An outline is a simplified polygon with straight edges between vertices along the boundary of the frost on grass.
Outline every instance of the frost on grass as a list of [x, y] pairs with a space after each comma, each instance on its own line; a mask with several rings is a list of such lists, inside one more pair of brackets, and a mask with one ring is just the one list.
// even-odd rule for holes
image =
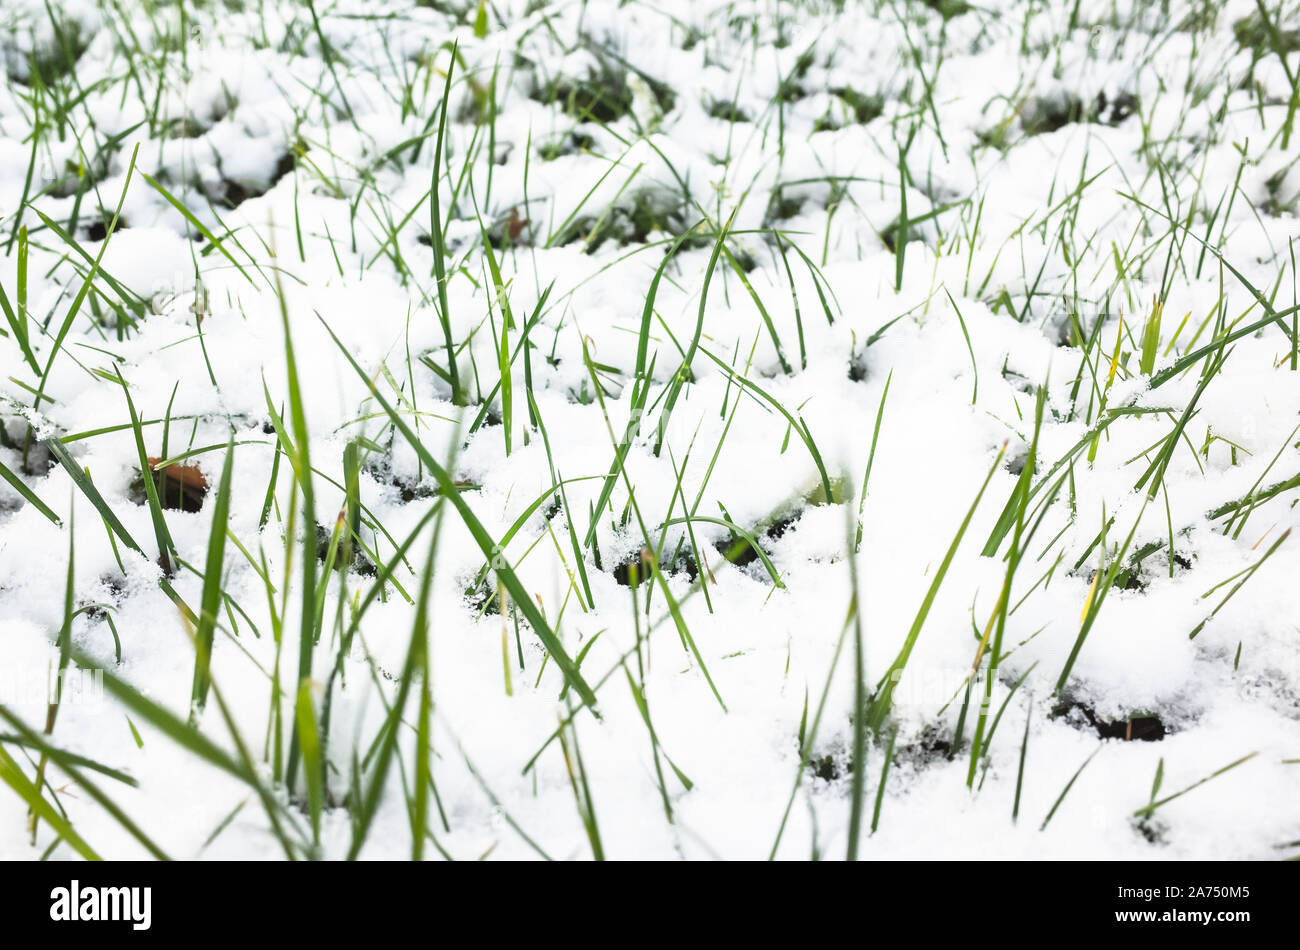
[[[1294, 0], [1140, 3], [396, 2], [120, 4], [87, 0], [15, 0], [0, 10], [0, 360], [0, 638], [0, 855], [65, 856], [868, 856], [1260, 857], [1296, 854], [1300, 741], [1300, 541], [1300, 348], [1297, 341], [1300, 49]], [[129, 827], [80, 788], [90, 781], [136, 822]], [[102, 668], [104, 693], [69, 686]]]

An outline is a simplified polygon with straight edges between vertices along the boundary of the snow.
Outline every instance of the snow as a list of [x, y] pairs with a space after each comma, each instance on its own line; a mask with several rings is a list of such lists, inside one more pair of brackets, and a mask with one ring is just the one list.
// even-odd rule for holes
[[[967, 744], [951, 760], [932, 739], [952, 740], [968, 672], [1005, 577], [1005, 542], [994, 558], [980, 555], [1017, 478], [1003, 461], [948, 569], [895, 694], [896, 747], [868, 857], [1269, 858], [1300, 837], [1300, 541], [1286, 539], [1193, 639], [1188, 636], [1299, 517], [1294, 488], [1256, 508], [1238, 535], [1216, 507], [1296, 474], [1300, 388], [1279, 326], [1242, 337], [1197, 398], [1200, 366], [1158, 388], [1136, 369], [1153, 298], [1166, 296], [1156, 372], [1211, 341], [1216, 320], [1253, 322], [1260, 307], [1202, 238], [1281, 310], [1294, 305], [1300, 134], [1282, 144], [1290, 86], [1278, 56], [1252, 60], [1231, 25], [1256, 11], [1252, 0], [1228, 0], [1210, 29], [1174, 27], [1201, 4], [1025, 4], [1006, 0], [946, 20], [918, 4], [901, 20], [886, 6], [666, 0], [656, 3], [494, 3], [486, 37], [464, 18], [398, 0], [188, 11], [192, 47], [167, 67], [159, 114], [140, 96], [121, 43], [128, 20], [137, 36], [161, 46], [145, 13], [52, 2], [87, 42], [74, 71], [87, 100], [69, 117], [80, 135], [44, 136], [23, 221], [34, 348], [43, 367], [89, 264], [41, 224], [33, 208], [64, 226], [79, 210], [75, 238], [93, 259], [106, 236], [90, 228], [127, 190], [95, 283], [102, 313], [113, 280], [145, 300], [140, 314], [95, 314], [82, 306], [33, 411], [35, 378], [14, 339], [0, 340], [7, 443], [0, 460], [62, 517], [58, 526], [0, 483], [0, 701], [38, 731], [45, 722], [21, 684], [44, 678], [57, 659], [71, 536], [76, 604], [111, 604], [121, 663], [102, 609], [71, 623], [76, 648], [183, 718], [195, 648], [158, 584], [149, 509], [133, 500], [134, 432], [120, 428], [67, 443], [147, 558], [109, 541], [102, 519], [61, 467], [24, 469], [22, 446], [29, 422], [42, 438], [121, 426], [129, 420], [119, 374], [145, 420], [167, 418], [169, 455], [235, 439], [228, 528], [277, 585], [295, 571], [277, 646], [264, 582], [229, 544], [222, 586], [238, 608], [220, 619], [212, 674], [240, 734], [263, 763], [274, 667], [292, 690], [302, 547], [287, 542], [290, 466], [282, 458], [275, 506], [260, 528], [275, 442], [268, 411], [288, 412], [282, 298], [301, 379], [319, 522], [331, 526], [344, 500], [342, 455], [350, 438], [377, 445], [361, 475], [364, 534], [387, 559], [434, 502], [436, 481], [392, 427], [345, 350], [439, 458], [454, 452], [464, 498], [494, 540], [563, 477], [566, 504], [539, 506], [502, 550], [597, 690], [599, 714], [574, 719], [606, 856], [765, 858], [773, 847], [800, 765], [800, 722], [814, 713], [835, 662], [812, 759], [834, 761], [834, 778], [804, 773], [776, 854], [841, 856], [848, 845], [852, 735], [854, 561], [868, 686], [890, 669], [943, 557], [1002, 445], [1022, 460], [1033, 436], [1034, 386], [1047, 384], [1040, 472], [1070, 451], [1097, 421], [1101, 383], [1119, 336], [1128, 355], [1107, 405], [1169, 410], [1122, 416], [1071, 466], [1014, 583], [992, 713], [1010, 697], [972, 791]], [[514, 626], [471, 599], [484, 557], [449, 508], [442, 521], [432, 595], [433, 776], [447, 825], [430, 826], [454, 857], [591, 856], [559, 742], [547, 743], [574, 695], [558, 700], [564, 678], [521, 622], [519, 670]], [[249, 787], [211, 767], [108, 697], [61, 707], [53, 740], [73, 752], [125, 771], [138, 787], [103, 780], [120, 806], [174, 857], [275, 858], [283, 855]], [[651, 404], [666, 391], [703, 316], [692, 372], [654, 452], [656, 405], [597, 524], [600, 564], [583, 550], [592, 604], [575, 570], [568, 512], [580, 541], [627, 425], [643, 307], [666, 240], [707, 215], [756, 266], [744, 275], [763, 311], [724, 257], [701, 298], [714, 241], [690, 242], [666, 270], [653, 307]], [[391, 585], [363, 622], [334, 689], [329, 788], [336, 799], [383, 724], [416, 611]], [[44, 3], [10, 4], [0, 16], [0, 55], [13, 79], [0, 91], [0, 240], [9, 243], [32, 156], [27, 54], [54, 47]], [[614, 573], [666, 520], [725, 516], [760, 535], [784, 587], [759, 563], [730, 565], [717, 548], [726, 527], [701, 520], [690, 527], [708, 560], [707, 600], [681, 565], [669, 562], [693, 543], [682, 524], [663, 529], [667, 587], [724, 703], [684, 646], [660, 588], [634, 596]], [[1169, 732], [1159, 743], [1104, 739], [1078, 715], [1055, 716], [1052, 693], [1079, 631], [1102, 551], [1090, 547], [1104, 523], [1108, 555], [1173, 538], [1143, 562], [1139, 587], [1111, 590], [1074, 664], [1065, 698], [1107, 720], [1157, 714]], [[429, 240], [436, 112], [458, 42], [440, 184], [452, 268], [445, 286], [459, 374], [492, 407], [492, 421], [465, 437], [479, 407], [453, 405]], [[523, 354], [512, 364], [513, 424], [507, 453], [497, 381], [502, 314], [494, 303], [482, 229], [523, 226], [515, 248], [495, 250], [515, 325], [510, 352], [545, 293], [528, 371], [547, 439], [529, 422]], [[415, 735], [406, 728], [363, 857], [411, 853], [407, 805]], [[543, 94], [628, 63], [628, 110], [610, 122], [576, 121]], [[182, 569], [172, 582], [188, 605], [200, 602], [213, 494], [200, 512], [167, 511]], [[107, 857], [142, 856], [124, 828], [75, 789], [57, 792], [74, 828]], [[54, 839], [42, 826], [34, 847], [25, 804], [0, 794], [0, 857], [37, 857]], [[335, 575], [311, 685], [319, 709], [348, 610]], [[711, 354], [806, 423], [841, 502], [818, 505], [821, 474], [800, 436], [764, 399], [746, 395]], [[1192, 398], [1198, 399], [1151, 501], [1134, 486]], [[41, 190], [120, 135], [92, 192]], [[1134, 99], [1125, 118], [1041, 124], [1068, 106]], [[1170, 795], [1249, 753], [1253, 758], [1159, 809], [1141, 828], [1154, 774]], [[906, 207], [914, 219], [896, 291], [899, 149], [906, 148]], [[322, 830], [322, 854], [340, 858], [352, 835], [346, 808], [331, 808]], [[643, 680], [673, 821], [663, 806], [652, 739], [623, 672]], [[863, 125], [836, 89], [878, 96], [882, 112]], [[1088, 331], [1103, 318], [1076, 397], [1083, 352], [1071, 335], [1071, 311]], [[869, 812], [884, 763], [884, 744], [872, 744], [866, 763]], [[199, 728], [223, 749], [230, 731], [210, 703]], [[613, 369], [598, 400], [584, 358]], [[1171, 210], [1190, 225], [1168, 263]], [[164, 189], [220, 238], [220, 250], [181, 214]], [[879, 438], [865, 500], [859, 495], [883, 398]], [[0, 282], [14, 301], [17, 262], [0, 258]], [[1039, 827], [1078, 767], [1095, 754], [1045, 828]], [[221, 471], [222, 451], [196, 455], [211, 484]], [[143, 428], [149, 456], [162, 456], [162, 423]], [[480, 97], [495, 78], [497, 109], [480, 123]], [[731, 101], [750, 121], [718, 119], [709, 106]], [[796, 209], [776, 220], [768, 209], [777, 190]], [[417, 570], [428, 554], [426, 532], [407, 555]], [[606, 241], [564, 238], [614, 224]], [[503, 688], [503, 636], [511, 663], [512, 696]], [[347, 599], [374, 580], [347, 575]]]

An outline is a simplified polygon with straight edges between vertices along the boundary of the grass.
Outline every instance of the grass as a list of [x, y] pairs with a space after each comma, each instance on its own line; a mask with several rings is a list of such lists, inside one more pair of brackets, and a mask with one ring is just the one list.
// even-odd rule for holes
[[[740, 5], [675, 17], [646, 2], [600, 5], [619, 30], [592, 29], [581, 4], [535, 3], [517, 23], [492, 2], [348, 10], [324, 1], [236, 17], [211, 2], [139, 8], [103, 0], [94, 28], [49, 3], [42, 22], [0, 13], [0, 50], [10, 77], [0, 116], [22, 162], [0, 213], [0, 350], [8, 358], [0, 434], [4, 542], [60, 565], [57, 596], [34, 585], [16, 554], [14, 590], [30, 590], [58, 672], [102, 669], [118, 736], [54, 691], [39, 722], [0, 695], [0, 771], [39, 854], [100, 858], [110, 824], [153, 858], [265, 846], [286, 859], [479, 856], [622, 857], [631, 822], [652, 824], [663, 854], [707, 854], [711, 829], [692, 827], [693, 800], [730, 797], [722, 726], [790, 790], [773, 814], [736, 813], [768, 854], [868, 858], [911, 820], [903, 783], [933, 782], [1065, 825], [1101, 739], [1059, 792], [1038, 779], [1073, 696], [1113, 688], [1099, 642], [1144, 599], [1162, 604], [1173, 634], [1198, 641], [1197, 675], [1269, 669], [1278, 577], [1291, 568], [1300, 459], [1296, 420], [1274, 421], [1300, 360], [1296, 261], [1282, 217], [1293, 208], [1299, 65], [1294, 3], [1265, 1], [1236, 24], [1201, 4], [1177, 21], [1071, 3], [799, 3], [759, 14]], [[138, 816], [134, 753], [223, 776], [191, 841], [172, 813]], [[1005, 84], [958, 83], [951, 60], [992, 49], [1009, 73]], [[228, 76], [212, 50], [256, 52], [275, 68]], [[948, 656], [948, 704], [906, 698]], [[277, 159], [269, 175], [237, 172], [244, 133]], [[167, 482], [181, 464], [210, 488], [174, 505]], [[1157, 783], [1133, 805], [1137, 825], [1201, 782], [1161, 799]], [[1214, 779], [1252, 759], [1177, 762]], [[1096, 90], [1090, 77], [1119, 67], [1133, 88]]]

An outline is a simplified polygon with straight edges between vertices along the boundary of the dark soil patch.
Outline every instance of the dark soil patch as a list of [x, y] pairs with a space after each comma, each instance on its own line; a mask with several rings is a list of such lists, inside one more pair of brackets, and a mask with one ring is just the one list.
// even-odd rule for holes
[[1062, 97], [1033, 99], [1024, 106], [1020, 117], [1022, 128], [1027, 136], [1036, 136], [1056, 131], [1070, 124], [1085, 123], [1117, 126], [1138, 110], [1139, 100], [1130, 93], [1122, 93], [1111, 100], [1103, 91], [1091, 102], [1085, 102], [1073, 94]]
[[1089, 727], [1095, 731], [1100, 738], [1127, 741], [1161, 741], [1169, 730], [1160, 716], [1154, 713], [1138, 711], [1118, 720], [1107, 719], [1099, 715], [1094, 708], [1082, 702], [1067, 701], [1055, 710], [1054, 715]]
[[[355, 550], [355, 542], [353, 542], [354, 549], [350, 565], [345, 563], [346, 540], [341, 533], [334, 554], [334, 569], [340, 571], [349, 569], [363, 576], [377, 576], [377, 567], [361, 550]], [[318, 523], [316, 527], [317, 557], [323, 563], [328, 560], [333, 535], [332, 530]]]
[[209, 199], [227, 209], [234, 209], [246, 201], [264, 195], [283, 178], [292, 172], [295, 166], [295, 159], [292, 151], [286, 151], [279, 159], [269, 179], [264, 182], [253, 180], [235, 180], [223, 177], [216, 187], [209, 192]]
[[1239, 45], [1244, 49], [1251, 49], [1262, 53], [1275, 52], [1284, 54], [1300, 50], [1300, 29], [1288, 29], [1279, 27], [1276, 22], [1272, 23], [1273, 30], [1258, 11], [1234, 23], [1233, 31]]
[[[743, 567], [759, 560], [758, 553], [747, 539], [733, 533], [728, 540], [719, 541], [714, 547], [720, 555], [735, 566]], [[774, 542], [779, 539], [798, 522], [803, 513], [801, 509], [776, 521], [760, 534], [756, 534], [756, 539], [764, 539]]]
[[706, 110], [711, 117], [733, 123], [747, 123], [752, 121], [751, 117], [733, 101], [716, 100], [709, 103]]

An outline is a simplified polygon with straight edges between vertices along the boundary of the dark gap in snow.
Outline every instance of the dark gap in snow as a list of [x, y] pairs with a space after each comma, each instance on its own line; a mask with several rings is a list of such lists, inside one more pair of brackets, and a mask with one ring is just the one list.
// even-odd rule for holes
[[[748, 540], [732, 532], [730, 539], [717, 542], [714, 546], [718, 553], [735, 566], [742, 567], [753, 563], [759, 560], [758, 554]], [[777, 520], [760, 533], [757, 527], [753, 532], [756, 538], [776, 541], [795, 525], [802, 516], [803, 512], [802, 508]]]
[[1026, 136], [1036, 136], [1054, 132], [1068, 125], [1084, 121], [1086, 113], [1084, 105], [1080, 99], [1072, 95], [1060, 97], [1030, 99], [1021, 110], [1020, 119], [1022, 128]]
[[[910, 741], [895, 745], [891, 765], [906, 765], [918, 770], [942, 761], [951, 761], [955, 753], [951, 736], [937, 725], [925, 726], [920, 734]], [[855, 763], [851, 755], [841, 742], [836, 742], [830, 749], [810, 756], [807, 767], [812, 777], [829, 783], [854, 774]]]
[[[1117, 574], [1114, 586], [1123, 589], [1134, 589], [1145, 590], [1149, 583], [1144, 577], [1143, 561], [1162, 551], [1167, 551], [1167, 541], [1162, 540], [1148, 543], [1138, 548], [1129, 559], [1129, 563]], [[1173, 561], [1176, 568], [1186, 570], [1192, 567], [1192, 559], [1175, 549], [1173, 553]], [[1153, 566], [1152, 571], [1165, 570], [1167, 577], [1168, 555], [1159, 558], [1158, 566]]]
[[540, 158], [545, 161], [553, 161], [563, 156], [573, 155], [589, 151], [596, 145], [593, 137], [585, 132], [575, 129], [538, 146], [537, 153]]
[[[20, 471], [24, 474], [33, 477], [41, 477], [47, 474], [56, 464], [46, 448], [37, 438], [34, 431], [23, 418], [0, 423], [0, 446], [13, 452], [16, 460], [4, 459], [4, 464], [12, 471]], [[9, 424], [16, 423], [14, 432], [10, 433]], [[21, 507], [23, 502], [19, 501], [16, 507]]]
[[1167, 823], [1155, 815], [1145, 815], [1132, 820], [1132, 826], [1149, 844], [1160, 845], [1166, 843], [1166, 836], [1168, 829]]
[[541, 508], [540, 513], [542, 520], [549, 522], [559, 514], [561, 510], [561, 502], [557, 492], [545, 506]]
[[[891, 253], [897, 254], [897, 241], [899, 229], [899, 223], [896, 217], [886, 228], [878, 233], [882, 241]], [[932, 242], [927, 240], [927, 235], [923, 229], [909, 225], [905, 229], [905, 243], [918, 242], [926, 243], [933, 246]]]
[[1294, 160], [1278, 170], [1264, 182], [1266, 197], [1258, 206], [1261, 212], [1271, 217], [1294, 216], [1300, 209], [1300, 193], [1287, 194], [1286, 182], [1295, 164]]
[[861, 93], [849, 87], [840, 87], [832, 90], [853, 112], [856, 122], [864, 125], [883, 114], [885, 103], [883, 97], [877, 94], [867, 94]]
[[209, 199], [229, 209], [233, 210], [246, 201], [264, 195], [282, 179], [293, 171], [296, 162], [293, 153], [290, 149], [280, 157], [270, 177], [265, 181], [248, 179], [236, 180], [223, 177], [215, 188], [209, 190]]
[[[111, 221], [111, 215], [106, 215], [102, 213], [100, 217], [90, 222], [86, 227], [86, 238], [92, 242], [104, 241], [108, 234], [108, 225]], [[113, 229], [115, 234], [127, 229], [131, 225], [123, 218], [119, 218]]]
[[[1144, 562], [1149, 558], [1167, 549], [1167, 540], [1158, 540], [1143, 544], [1130, 555], [1128, 561], [1116, 574], [1111, 586], [1115, 589], [1143, 592], [1147, 590], [1151, 582], [1162, 574], [1168, 577], [1168, 559], [1166, 555], [1153, 562], [1150, 569], [1144, 568]], [[1077, 559], [1071, 571], [1072, 575], [1081, 576], [1086, 583], [1092, 584], [1098, 570], [1093, 566], [1083, 573], [1084, 565], [1095, 552], [1097, 540]], [[1174, 566], [1185, 571], [1193, 566], [1191, 558], [1175, 549], [1173, 553]]]
[[719, 99], [709, 102], [706, 108], [707, 114], [713, 118], [733, 123], [748, 123], [752, 121], [751, 117], [733, 101]]
[[851, 351], [848, 366], [848, 378], [854, 382], [865, 382], [870, 376], [867, 363], [867, 351], [870, 345], [870, 341], [861, 351]]
[[[90, 223], [85, 226], [86, 232], [86, 240], [103, 240], [108, 237], [108, 226], [113, 223], [113, 213], [106, 208], [100, 208], [99, 213]], [[125, 217], [117, 217], [117, 224], [113, 226], [113, 234], [120, 234], [132, 225]]]
[[497, 589], [489, 576], [473, 586], [467, 587], [464, 595], [466, 604], [477, 614], [485, 615], [490, 614], [500, 615], [500, 599], [497, 595]]
[[378, 482], [394, 488], [403, 504], [434, 496], [436, 491], [419, 481], [398, 474], [393, 471], [390, 458], [371, 456], [363, 466], [363, 470]]
[[1111, 100], [1104, 91], [1091, 102], [1086, 104], [1078, 95], [1068, 94], [1060, 96], [1034, 98], [1025, 103], [1020, 113], [1021, 126], [1026, 136], [1035, 136], [1054, 132], [1070, 124], [1081, 123], [1117, 126], [1138, 110], [1139, 105], [1138, 98], [1130, 93], [1124, 91]]
[[[838, 737], [831, 740], [820, 749], [811, 750], [807, 764], [807, 770], [811, 777], [829, 783], [835, 782], [842, 778], [853, 774], [854, 764], [851, 753], [843, 739]], [[801, 745], [804, 737], [800, 735], [797, 739]]]
[[[120, 603], [126, 591], [126, 577], [120, 571], [114, 571], [100, 576], [100, 581], [108, 595], [110, 602], [115, 605]], [[102, 608], [97, 606], [88, 609], [87, 616], [93, 617], [102, 613]]]
[[84, 33], [82, 23], [71, 18], [61, 21], [54, 17], [53, 11], [49, 11], [53, 30], [53, 37], [39, 45], [38, 49], [24, 57], [12, 48], [0, 49], [0, 58], [4, 60], [5, 72], [10, 81], [30, 88], [34, 87], [33, 77], [39, 78], [39, 84], [48, 87], [74, 72], [79, 61], [90, 45], [93, 36]]
[[806, 77], [814, 62], [814, 53], [811, 46], [800, 55], [790, 73], [785, 76], [780, 82], [777, 93], [778, 98], [783, 102], [790, 103], [796, 102], [809, 94], [801, 81]]
[[1096, 121], [1109, 126], [1117, 126], [1139, 110], [1140, 102], [1136, 96], [1128, 92], [1120, 92], [1114, 100], [1109, 100], [1104, 91], [1098, 95], [1094, 105]]
[[809, 761], [808, 766], [810, 771], [814, 777], [831, 783], [840, 777], [840, 769], [833, 756], [828, 754]]
[[38, 439], [34, 431], [24, 421], [19, 430], [20, 434], [16, 438], [9, 435], [6, 427], [0, 425], [0, 445], [15, 451], [18, 455], [19, 463], [8, 466], [14, 470], [20, 470], [26, 475], [39, 478], [47, 474], [57, 463], [43, 444]]
[[972, 10], [972, 6], [964, 0], [922, 0], [923, 5], [936, 12], [945, 20], [960, 16]]
[[650, 575], [650, 550], [643, 547], [626, 560], [615, 567], [612, 574], [618, 584], [629, 587], [633, 586], [633, 568], [635, 567], [637, 585], [643, 583]]
[[[694, 224], [688, 206], [675, 198], [659, 194], [653, 195], [643, 192], [636, 195], [630, 208], [617, 205], [576, 219], [553, 241], [553, 246], [563, 246], [580, 241], [584, 243], [583, 253], [592, 254], [608, 241], [614, 241], [620, 247], [648, 242], [652, 235], [663, 234], [678, 238], [689, 233]], [[706, 235], [692, 236], [683, 240], [677, 251], [712, 247], [714, 241]], [[734, 249], [733, 254], [744, 270], [752, 270], [756, 263], [750, 254]]]
[[918, 769], [938, 762], [952, 759], [955, 753], [952, 736], [946, 730], [934, 724], [925, 727], [915, 739], [896, 746], [894, 762], [910, 764]]
[[[682, 573], [693, 583], [699, 576], [699, 568], [687, 538], [683, 537], [672, 552], [662, 559], [659, 564], [660, 571], [666, 575]], [[620, 586], [633, 587], [633, 568], [636, 567], [636, 584], [639, 586], [646, 583], [650, 576], [650, 565], [648, 549], [642, 548], [613, 569], [612, 576]]]
[[188, 113], [183, 116], [171, 117], [165, 121], [162, 134], [165, 139], [192, 139], [200, 137], [207, 132], [210, 126], [206, 126], [193, 115]]
[[1144, 711], [1135, 711], [1120, 719], [1108, 719], [1100, 715], [1095, 708], [1081, 701], [1066, 699], [1055, 709], [1054, 716], [1063, 718], [1077, 725], [1091, 727], [1101, 739], [1117, 739], [1123, 741], [1161, 741], [1169, 730], [1159, 715]]
[[[345, 559], [344, 554], [347, 541], [341, 532], [335, 549], [333, 568], [338, 571], [343, 571], [347, 568], [362, 576], [377, 576], [377, 569], [375, 565], [365, 553], [357, 548], [355, 540], [353, 543], [353, 554], [350, 565], [344, 563]], [[325, 563], [329, 556], [333, 531], [317, 522], [316, 529], [317, 556], [320, 562]]]
[[92, 158], [83, 163], [72, 160], [65, 160], [61, 169], [49, 168], [45, 170], [45, 176], [49, 182], [44, 192], [52, 197], [68, 198], [93, 192], [96, 186], [110, 176], [111, 157], [118, 152], [116, 144], [111, 141], [103, 144]]
[[[1059, 312], [1049, 315], [1044, 331], [1049, 338], [1054, 338], [1057, 346], [1064, 348], [1077, 349], [1084, 347], [1095, 331], [1099, 321], [1103, 323], [1111, 316], [1109, 300], [1074, 300], [1068, 297], [1062, 297]], [[1095, 316], [1090, 324], [1088, 314], [1082, 311], [1089, 308]]]
[[774, 222], [789, 219], [800, 213], [806, 201], [805, 197], [787, 197], [784, 188], [779, 185], [772, 190], [768, 205], [764, 215], [763, 224], [764, 228], [770, 227]]
[[1300, 51], [1300, 29], [1284, 29], [1273, 23], [1271, 28], [1258, 11], [1257, 11], [1233, 23], [1233, 32], [1240, 47], [1256, 51], [1261, 57], [1272, 53], [1283, 54]]
[[563, 76], [557, 77], [536, 87], [529, 98], [546, 105], [558, 105], [564, 113], [581, 122], [611, 123], [630, 113], [633, 102], [632, 92], [627, 87], [626, 76], [603, 64], [596, 74], [585, 79]]
[[812, 128], [813, 132], [838, 130], [851, 123], [855, 123], [864, 125], [883, 114], [884, 102], [881, 96], [862, 94], [849, 87], [838, 87], [829, 91], [841, 101], [838, 110], [833, 103], [822, 116], [815, 121]]

